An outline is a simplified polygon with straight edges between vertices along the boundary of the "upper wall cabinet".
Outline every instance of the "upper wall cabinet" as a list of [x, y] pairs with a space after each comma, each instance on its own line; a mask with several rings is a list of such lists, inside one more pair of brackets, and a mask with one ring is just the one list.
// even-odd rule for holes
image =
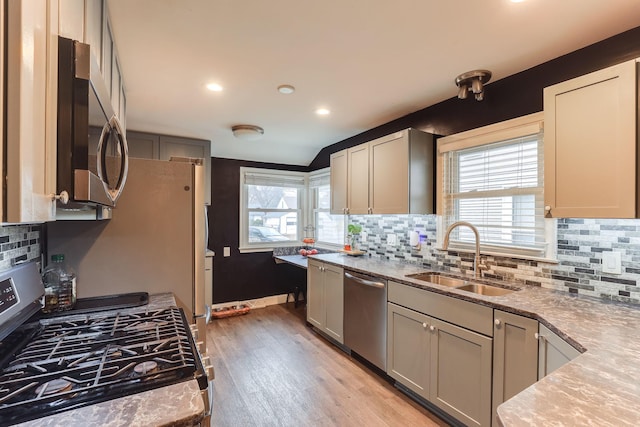
[[434, 139], [433, 135], [414, 129], [404, 130], [331, 155], [331, 170], [332, 214], [429, 214], [434, 212]]
[[141, 158], [161, 160], [170, 160], [171, 157], [180, 157], [203, 158], [205, 167], [205, 205], [211, 205], [211, 145], [210, 141], [190, 138], [154, 134], [142, 132], [130, 131], [127, 136], [129, 147], [129, 155], [134, 158]]
[[636, 130], [637, 112], [637, 84], [636, 61], [632, 60], [618, 65], [548, 87], [544, 89], [544, 120], [545, 124], [544, 147], [544, 171], [545, 213], [547, 217], [612, 218], [634, 218], [638, 216], [638, 184], [636, 178], [638, 159], [638, 138]]
[[0, 91], [3, 99], [4, 117], [3, 143], [5, 154], [3, 176], [5, 187], [5, 203], [2, 210], [2, 221], [12, 223], [49, 221], [53, 219], [55, 210], [52, 198], [56, 188], [56, 166], [57, 65], [58, 2], [43, 0], [24, 1], [18, 0], [4, 0], [0, 12], [3, 16], [1, 22], [8, 26], [0, 32], [6, 51], [0, 73], [6, 72], [6, 83]]
[[64, 37], [84, 42], [90, 45], [92, 57], [92, 66], [97, 66], [108, 90], [113, 108], [120, 121], [122, 128], [126, 130], [126, 99], [124, 83], [117, 51], [113, 38], [110, 22], [104, 0], [64, 0], [59, 3], [59, 34]]

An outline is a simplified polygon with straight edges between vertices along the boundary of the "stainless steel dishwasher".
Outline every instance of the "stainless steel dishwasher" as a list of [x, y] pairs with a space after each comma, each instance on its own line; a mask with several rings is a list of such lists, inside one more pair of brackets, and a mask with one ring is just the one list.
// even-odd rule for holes
[[384, 371], [386, 371], [386, 358], [387, 350], [386, 346], [387, 326], [387, 280], [349, 271], [344, 271], [344, 344], [354, 352]]

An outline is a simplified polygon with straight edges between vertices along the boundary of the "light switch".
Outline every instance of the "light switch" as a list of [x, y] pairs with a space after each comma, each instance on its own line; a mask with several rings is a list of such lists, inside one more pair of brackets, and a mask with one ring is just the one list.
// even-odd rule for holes
[[230, 255], [230, 247], [223, 247], [223, 257], [229, 257]]
[[394, 234], [387, 234], [387, 244], [390, 246], [396, 246], [397, 244], [397, 236]]
[[612, 274], [622, 274], [621, 257], [621, 252], [602, 252], [602, 272]]
[[367, 233], [364, 231], [363, 230], [360, 234], [360, 239], [362, 243], [366, 243], [367, 241]]

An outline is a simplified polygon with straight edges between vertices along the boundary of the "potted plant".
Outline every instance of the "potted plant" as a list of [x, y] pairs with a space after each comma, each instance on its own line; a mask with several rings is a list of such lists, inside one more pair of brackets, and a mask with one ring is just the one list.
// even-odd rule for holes
[[349, 224], [347, 229], [348, 231], [347, 239], [350, 245], [351, 250], [353, 251], [357, 250], [357, 238], [360, 233], [362, 230], [362, 226], [357, 224]]

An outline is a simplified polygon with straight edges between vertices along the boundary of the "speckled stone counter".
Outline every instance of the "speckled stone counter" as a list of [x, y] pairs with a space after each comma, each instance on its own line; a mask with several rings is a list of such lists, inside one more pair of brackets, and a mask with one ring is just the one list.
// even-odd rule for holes
[[428, 270], [421, 266], [365, 257], [352, 257], [340, 254], [329, 254], [310, 257], [355, 271], [368, 272], [407, 285], [421, 288], [536, 319], [559, 335], [583, 354], [526, 389], [498, 407], [499, 422], [504, 426], [576, 426], [580, 425], [609, 426], [640, 426], [640, 331], [640, 307], [611, 302], [587, 297], [581, 297], [537, 287], [507, 285], [521, 289], [503, 296], [484, 296], [412, 279], [404, 276]]
[[304, 269], [308, 269], [308, 262], [307, 257], [300, 255], [283, 255], [279, 256], [274, 256], [275, 263], [287, 263]]
[[[147, 426], [174, 426], [178, 427], [199, 425], [203, 418], [205, 410], [198, 383], [195, 379], [95, 404], [54, 415], [19, 424], [21, 426], [37, 427], [46, 426], [98, 426], [102, 427]], [[150, 295], [148, 305], [120, 310], [123, 313], [140, 310], [146, 308], [151, 311], [176, 306], [173, 294], [169, 293]], [[87, 315], [76, 315], [81, 318]]]

